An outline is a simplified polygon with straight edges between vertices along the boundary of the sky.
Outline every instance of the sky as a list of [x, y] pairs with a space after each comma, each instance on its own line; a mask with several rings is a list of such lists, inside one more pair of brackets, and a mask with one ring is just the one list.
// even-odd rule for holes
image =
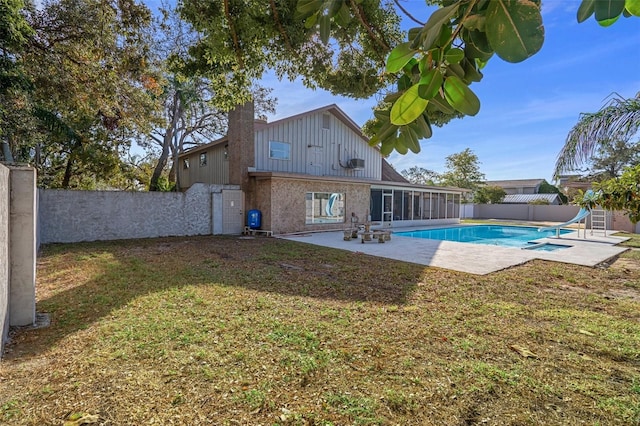
[[[488, 180], [527, 179], [543, 178], [551, 182], [556, 159], [570, 130], [577, 122], [581, 113], [595, 112], [604, 106], [613, 93], [630, 98], [640, 91], [640, 18], [621, 18], [609, 28], [600, 27], [593, 18], [578, 25], [576, 18], [580, 0], [542, 0], [542, 6], [545, 40], [543, 47], [536, 55], [518, 64], [507, 63], [494, 56], [483, 70], [484, 78], [470, 87], [481, 100], [481, 111], [475, 116], [452, 121], [443, 128], [434, 127], [432, 138], [421, 141], [421, 153], [401, 155], [394, 152], [387, 160], [399, 171], [417, 166], [440, 172], [445, 171], [445, 157], [469, 148], [478, 156], [480, 169]], [[372, 117], [372, 109], [377, 103], [376, 99], [358, 100], [333, 95], [326, 91], [306, 89], [299, 81], [279, 81], [269, 74], [261, 82], [262, 86], [274, 88], [272, 95], [278, 99], [275, 113], [266, 117], [271, 121], [335, 103], [356, 123], [361, 126]], [[426, 7], [424, 0], [400, 0], [413, 15], [425, 22], [433, 9]], [[407, 29], [414, 25], [405, 20], [402, 27]]]

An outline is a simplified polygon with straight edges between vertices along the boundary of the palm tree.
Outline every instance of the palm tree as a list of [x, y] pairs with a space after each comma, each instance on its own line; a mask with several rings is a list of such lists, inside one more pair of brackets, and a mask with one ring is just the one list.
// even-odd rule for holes
[[554, 174], [555, 179], [563, 173], [575, 170], [582, 164], [589, 161], [592, 156], [612, 141], [623, 141], [627, 142], [640, 130], [640, 92], [633, 98], [624, 98], [617, 94], [601, 109], [595, 113], [582, 113], [578, 122], [571, 130], [568, 135], [564, 146], [557, 157]]

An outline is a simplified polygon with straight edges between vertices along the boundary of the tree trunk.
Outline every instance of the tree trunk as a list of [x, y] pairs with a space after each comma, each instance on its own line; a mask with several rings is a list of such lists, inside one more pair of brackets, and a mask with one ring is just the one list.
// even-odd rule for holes
[[157, 164], [152, 175], [150, 182], [149, 191], [159, 191], [160, 189], [158, 183], [168, 159], [170, 150], [170, 145], [173, 131], [167, 131], [164, 137], [163, 142], [162, 152]]
[[68, 157], [67, 163], [65, 169], [64, 177], [62, 183], [62, 187], [63, 189], [67, 189], [69, 188], [70, 180], [71, 176], [72, 178], [72, 171], [74, 155], [72, 154]]

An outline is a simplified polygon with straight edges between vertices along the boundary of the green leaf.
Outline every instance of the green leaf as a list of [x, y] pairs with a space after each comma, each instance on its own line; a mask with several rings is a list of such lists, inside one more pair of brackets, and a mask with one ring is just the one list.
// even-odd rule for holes
[[321, 8], [323, 4], [323, 0], [298, 0], [296, 7], [296, 18], [299, 19], [301, 18], [304, 19], [318, 12]]
[[421, 128], [422, 128], [421, 133], [422, 137], [426, 139], [432, 137], [432, 129], [427, 115], [426, 112], [417, 120], [416, 121]]
[[410, 150], [414, 153], [420, 153], [420, 146], [417, 133], [413, 130], [411, 126], [408, 125], [401, 127], [400, 135], [399, 138], [401, 138], [404, 145]]
[[413, 70], [415, 65], [419, 63], [418, 62], [416, 58], [410, 58], [408, 62], [404, 65], [403, 69], [402, 69], [406, 75], [410, 76], [413, 74]]
[[327, 45], [329, 41], [330, 34], [331, 28], [331, 18], [327, 15], [321, 15], [318, 20], [319, 27], [320, 31], [320, 37], [323, 44]]
[[599, 23], [603, 21], [608, 21], [615, 18], [619, 17], [623, 11], [625, 7], [625, 0], [597, 0], [594, 5], [595, 18]]
[[457, 2], [449, 6], [441, 8], [432, 13], [424, 27], [423, 32], [423, 38], [422, 43], [425, 50], [432, 49], [434, 42], [439, 38], [443, 25], [448, 24], [452, 16], [456, 13], [459, 6]]
[[383, 156], [387, 156], [392, 153], [393, 149], [394, 149], [395, 143], [396, 138], [391, 138], [381, 141], [380, 152]]
[[319, 12], [308, 17], [305, 21], [305, 28], [308, 29], [315, 27], [319, 14]]
[[331, 1], [329, 4], [328, 12], [327, 13], [329, 17], [333, 18], [340, 10], [345, 4], [342, 2]]
[[475, 82], [480, 82], [483, 76], [481, 72], [476, 69], [475, 61], [473, 62], [467, 58], [464, 58], [461, 64], [465, 72], [464, 77], [464, 81]]
[[626, 0], [625, 3], [625, 8], [631, 15], [640, 17], [640, 0]]
[[404, 139], [404, 133], [400, 133], [400, 134], [395, 140], [395, 150], [399, 153], [403, 155], [407, 154], [408, 150], [407, 144], [406, 143]]
[[394, 104], [391, 110], [391, 122], [396, 125], [402, 125], [407, 124], [416, 119], [424, 111], [429, 101], [419, 96], [419, 84], [415, 84], [406, 91]]
[[479, 111], [480, 107], [480, 102], [477, 97], [461, 79], [456, 76], [449, 76], [445, 81], [443, 87], [446, 101], [456, 110], [464, 114], [472, 116], [476, 115]]
[[455, 113], [455, 111], [439, 93], [438, 95], [433, 98], [429, 101], [429, 107], [436, 109], [445, 114], [449, 114], [450, 115]]
[[621, 16], [617, 16], [617, 17], [604, 20], [600, 21], [598, 21], [598, 24], [603, 27], [607, 27], [610, 26], [617, 21], [620, 17]]
[[388, 138], [395, 138], [397, 135], [398, 126], [392, 124], [388, 119], [385, 121], [383, 121], [381, 126], [379, 130], [375, 135], [378, 141], [382, 141]]
[[485, 16], [478, 14], [474, 14], [467, 17], [463, 22], [463, 26], [469, 30], [474, 31], [472, 30], [477, 30], [483, 32], [485, 31], [485, 26], [486, 20]]
[[580, 5], [577, 12], [577, 20], [579, 23], [583, 22], [589, 18], [594, 12], [594, 8], [596, 0], [583, 0]]
[[466, 55], [474, 58], [478, 58], [486, 61], [492, 56], [494, 51], [489, 44], [485, 33], [478, 31], [463, 31], [463, 38], [465, 41], [465, 49]]
[[421, 98], [429, 100], [434, 97], [438, 92], [443, 82], [443, 77], [439, 69], [434, 68], [430, 71], [423, 77], [420, 79], [418, 84], [419, 86], [418, 92]]
[[464, 71], [463, 67], [458, 64], [449, 64], [448, 66], [447, 64], [445, 75], [448, 76], [456, 76], [460, 78], [460, 79], [464, 79], [465, 75], [465, 71]]
[[390, 117], [390, 111], [387, 109], [381, 110], [383, 109], [376, 109], [372, 112], [374, 113], [374, 117], [378, 119], [379, 120], [384, 120], [388, 121]]
[[335, 15], [334, 19], [337, 25], [341, 26], [342, 27], [347, 26], [351, 19], [350, 9], [347, 7], [346, 3], [343, 3], [337, 14]]
[[447, 62], [451, 64], [456, 64], [460, 62], [464, 57], [464, 52], [462, 49], [456, 48], [452, 48], [445, 53], [444, 57]]
[[506, 61], [514, 63], [521, 62], [539, 51], [544, 41], [544, 30], [539, 6], [531, 0], [493, 0], [488, 4], [486, 19], [486, 30], [487, 38], [491, 46], [500, 57]]
[[395, 73], [401, 70], [413, 57], [416, 51], [410, 47], [411, 43], [410, 42], [406, 42], [398, 45], [391, 51], [387, 59], [386, 66], [386, 72], [391, 73]]
[[399, 92], [401, 92], [407, 89], [412, 86], [412, 82], [410, 77], [405, 74], [403, 74], [397, 81], [397, 87]]
[[424, 139], [432, 137], [432, 130], [428, 121], [428, 119], [425, 113], [424, 113], [413, 122], [409, 124], [411, 128], [416, 134], [419, 139]]

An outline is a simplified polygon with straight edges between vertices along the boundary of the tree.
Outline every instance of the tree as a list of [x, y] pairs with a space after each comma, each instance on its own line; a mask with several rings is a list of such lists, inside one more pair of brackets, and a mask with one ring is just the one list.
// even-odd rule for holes
[[555, 186], [549, 183], [545, 180], [543, 180], [538, 189], [538, 193], [541, 194], [558, 194], [563, 204], [566, 204], [568, 200], [567, 195], [563, 194], [561, 190]]
[[[404, 43], [396, 39], [399, 10], [404, 13], [401, 3], [373, 1], [271, 0], [267, 9], [261, 1], [217, 0], [186, 0], [180, 12], [205, 37], [190, 51], [195, 59], [195, 69], [211, 71], [218, 79], [218, 86], [228, 94], [229, 108], [246, 101], [251, 80], [260, 77], [269, 66], [280, 76], [301, 77], [306, 84], [355, 97], [367, 97], [380, 88], [388, 88], [389, 92], [374, 112], [375, 120], [370, 126], [372, 145], [379, 145], [383, 156], [395, 150], [402, 154], [420, 151], [419, 139], [430, 138], [432, 121], [446, 122], [454, 115], [476, 115], [481, 103], [468, 86], [482, 79], [482, 69], [494, 54], [509, 62], [520, 62], [535, 54], [543, 45], [544, 33], [539, 0], [502, 0], [496, 1], [448, 0], [423, 23], [412, 17], [420, 26], [410, 30]], [[637, 0], [613, 1], [583, 0], [577, 15], [579, 23], [592, 16], [603, 25], [610, 25], [621, 16], [640, 15]]]
[[0, 0], [0, 143], [2, 147], [0, 153], [6, 161], [12, 161], [11, 145], [15, 135], [11, 128], [15, 128], [22, 121], [17, 114], [20, 110], [28, 91], [31, 87], [31, 82], [25, 72], [22, 56], [25, 46], [33, 34], [33, 30], [25, 18], [23, 12], [26, 4], [21, 0]]
[[390, 1], [367, 0], [346, 2], [295, 0], [272, 0], [268, 2], [261, 0], [184, 0], [179, 9], [181, 16], [201, 34], [200, 39], [189, 50], [192, 59], [181, 62], [181, 71], [188, 75], [200, 74], [208, 78], [216, 95], [216, 106], [228, 110], [251, 99], [250, 89], [255, 80], [259, 80], [267, 69], [273, 69], [278, 76], [293, 79], [300, 77], [309, 88], [322, 87], [334, 93], [363, 98], [369, 97], [388, 84], [391, 80], [378, 72], [384, 65], [386, 55], [401, 39], [398, 17]]
[[609, 179], [619, 177], [626, 167], [640, 164], [640, 144], [638, 141], [632, 142], [618, 140], [613, 142], [603, 144], [591, 158], [591, 167], [589, 168], [587, 176], [592, 181], [600, 181]]
[[640, 222], [640, 165], [626, 168], [619, 178], [611, 179], [598, 183], [594, 184], [594, 190], [600, 193], [599, 202], [604, 208], [615, 210], [622, 210], [628, 215], [631, 222], [634, 223]]
[[422, 167], [414, 166], [407, 170], [402, 170], [401, 175], [410, 182], [414, 184], [427, 185], [435, 185], [440, 179], [440, 175], [436, 172]]
[[614, 149], [618, 143], [627, 145], [640, 129], [640, 91], [635, 98], [626, 99], [616, 95], [607, 105], [595, 113], [581, 113], [578, 123], [570, 130], [564, 145], [559, 154], [555, 167], [554, 176], [557, 177], [563, 173], [575, 170], [581, 165], [589, 161], [596, 155], [607, 155], [607, 151]]
[[503, 188], [498, 186], [489, 185], [487, 186], [483, 186], [479, 188], [475, 191], [473, 201], [474, 203], [483, 204], [501, 204], [507, 194]]
[[485, 175], [480, 170], [478, 157], [472, 152], [470, 148], [467, 148], [463, 151], [446, 157], [446, 161], [445, 165], [447, 170], [441, 175], [441, 184], [445, 186], [449, 186], [474, 190], [478, 189], [481, 184], [485, 181]]
[[150, 12], [146, 7], [131, 0], [106, 1], [90, 0], [61, 0], [43, 3], [41, 8], [27, 12], [26, 19], [35, 32], [22, 51], [24, 70], [33, 86], [23, 103], [22, 118], [32, 126], [25, 132], [18, 123], [8, 129], [14, 136], [11, 148], [22, 160], [32, 162], [38, 169], [39, 182], [42, 186], [62, 187], [95, 188], [98, 182], [109, 182], [113, 176], [124, 172], [127, 166], [121, 160], [128, 150], [132, 137], [152, 124], [156, 104], [153, 89], [156, 78], [149, 68], [149, 49], [146, 32], [150, 21]]
[[[179, 190], [181, 186], [177, 180], [177, 157], [187, 147], [213, 141], [225, 133], [227, 128], [227, 114], [214, 106], [216, 94], [211, 88], [210, 79], [197, 75], [185, 76], [175, 64], [182, 63], [188, 56], [188, 48], [197, 41], [198, 35], [189, 24], [181, 20], [174, 9], [162, 8], [162, 18], [158, 24], [154, 47], [164, 78], [159, 97], [163, 107], [161, 113], [162, 125], [154, 127], [147, 135], [141, 135], [139, 144], [153, 152], [159, 149], [159, 156], [149, 183], [149, 191], [164, 190], [167, 185], [162, 178], [169, 163], [168, 182]], [[269, 96], [272, 90], [256, 86], [251, 91], [255, 103], [256, 111], [259, 116], [275, 111], [275, 99]]]

